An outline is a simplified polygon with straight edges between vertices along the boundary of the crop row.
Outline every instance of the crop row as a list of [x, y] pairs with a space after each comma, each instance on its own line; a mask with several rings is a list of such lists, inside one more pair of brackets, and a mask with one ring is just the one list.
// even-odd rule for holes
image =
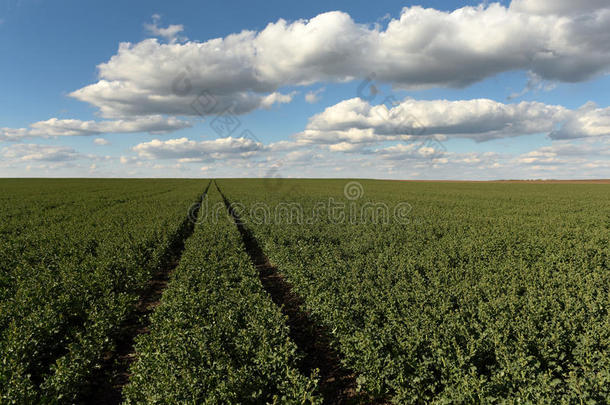
[[[429, 183], [363, 182], [364, 198], [347, 200], [343, 197], [345, 181], [276, 181], [276, 193], [264, 193], [264, 180], [221, 180], [218, 185], [232, 202], [243, 204], [242, 218], [254, 233], [268, 256], [304, 299], [308, 311], [332, 332], [333, 345], [339, 350], [347, 366], [358, 374], [358, 383], [371, 394], [400, 403], [462, 403], [485, 402], [528, 403], [600, 403], [610, 401], [610, 219], [607, 212], [610, 194], [606, 186], [584, 185], [442, 184]], [[317, 203], [331, 197], [348, 205], [380, 201], [391, 207], [405, 201], [413, 207], [410, 223], [336, 223], [320, 215], [311, 223], [257, 223], [247, 208], [262, 204], [271, 207], [281, 203], [296, 202], [310, 217]]]
[[[296, 347], [289, 337], [284, 317], [265, 292], [233, 221], [226, 212], [216, 222], [199, 224], [186, 244], [185, 250], [159, 305], [151, 316], [150, 333], [139, 336], [136, 345], [137, 361], [132, 365], [130, 383], [124, 391], [128, 403], [207, 403], [212, 404], [245, 403], [307, 404], [320, 403], [315, 394], [316, 384], [314, 376], [303, 376], [297, 369], [299, 358]], [[213, 204], [221, 202], [221, 197], [215, 187], [211, 187], [206, 198]]]
[[112, 350], [115, 338], [143, 288], [154, 273], [169, 260], [174, 246], [183, 238], [188, 226], [186, 219], [188, 207], [200, 197], [206, 183], [202, 181], [32, 180], [13, 181], [5, 180], [3, 184], [7, 193], [0, 200], [1, 221], [0, 230], [0, 388], [3, 403], [41, 403], [72, 402], [86, 395], [90, 374], [100, 366], [104, 354]]

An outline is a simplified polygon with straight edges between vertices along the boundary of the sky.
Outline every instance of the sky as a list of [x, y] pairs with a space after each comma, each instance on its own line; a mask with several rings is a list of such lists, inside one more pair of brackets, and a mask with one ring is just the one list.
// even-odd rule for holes
[[517, 0], [496, 2], [424, 0], [416, 1], [311, 1], [307, 2], [185, 1], [172, 2], [133, 0], [128, 2], [21, 0], [0, 0], [0, 177], [313, 177], [474, 180], [517, 179], [584, 179], [610, 178], [610, 4], [609, 0]]

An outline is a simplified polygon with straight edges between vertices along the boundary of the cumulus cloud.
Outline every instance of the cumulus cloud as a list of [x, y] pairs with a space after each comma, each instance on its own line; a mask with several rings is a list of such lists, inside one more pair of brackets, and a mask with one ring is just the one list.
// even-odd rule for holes
[[325, 87], [318, 88], [320, 89], [310, 91], [306, 93], [305, 98], [306, 102], [312, 104], [316, 103], [320, 100], [321, 94], [325, 91]]
[[268, 145], [268, 149], [273, 152], [279, 152], [290, 151], [302, 148], [308, 145], [304, 144], [306, 143], [285, 140], [281, 140]]
[[481, 141], [530, 134], [551, 133], [559, 123], [571, 117], [571, 112], [563, 107], [534, 102], [523, 102], [516, 104], [505, 104], [487, 99], [480, 99], [453, 101], [443, 100], [416, 100], [408, 98], [401, 102], [389, 107], [383, 104], [373, 106], [368, 102], [359, 98], [353, 98], [327, 108], [321, 113], [311, 117], [305, 130], [295, 136], [298, 141], [308, 143], [335, 144], [346, 143], [371, 143], [395, 140], [408, 140], [418, 137], [435, 136], [438, 140], [445, 136], [467, 138]]
[[342, 141], [344, 142], [335, 143], [328, 146], [328, 150], [335, 152], [341, 152], [348, 153], [363, 152], [366, 148], [367, 144], [361, 143], [354, 143], [348, 142]]
[[78, 159], [80, 156], [74, 149], [67, 147], [49, 145], [27, 144], [15, 144], [2, 148], [2, 155], [5, 159], [9, 159], [14, 161], [27, 162], [37, 161], [42, 162], [64, 162]]
[[597, 9], [608, 8], [608, 0], [581, 0], [577, 1], [571, 0], [512, 0], [510, 7], [513, 11], [535, 14], [557, 14], [561, 15], [580, 14], [587, 13]]
[[[105, 117], [156, 114], [212, 115], [231, 107], [237, 115], [268, 106], [273, 102], [287, 102], [289, 98], [277, 92], [284, 86], [305, 85], [328, 81], [347, 81], [365, 77], [375, 71], [377, 80], [402, 88], [439, 86], [462, 87], [502, 72], [518, 70], [530, 71], [542, 80], [577, 82], [608, 72], [610, 62], [610, 4], [606, 1], [577, 2], [546, 0], [520, 0], [506, 7], [498, 3], [462, 8], [449, 12], [415, 6], [404, 8], [399, 17], [388, 21], [386, 26], [356, 24], [348, 14], [338, 11], [321, 14], [309, 20], [281, 21], [268, 24], [262, 31], [246, 31], [202, 42], [193, 41], [164, 44], [153, 38], [137, 43], [121, 43], [117, 53], [107, 62], [99, 65], [99, 81], [71, 93], [73, 97], [97, 106]], [[204, 94], [204, 111], [193, 108], [194, 98]]]
[[29, 128], [20, 128], [16, 129], [8, 128], [0, 128], [0, 140], [19, 140], [23, 138], [42, 137], [71, 136], [85, 136], [98, 135], [106, 133], [128, 133], [147, 132], [153, 134], [162, 134], [193, 126], [190, 122], [180, 120], [174, 117], [165, 117], [158, 115], [152, 116], [138, 117], [133, 119], [110, 121], [85, 121], [74, 119], [62, 119], [52, 118], [45, 121], [41, 121], [31, 124]]
[[556, 141], [551, 145], [538, 148], [532, 151], [527, 152], [508, 160], [508, 166], [518, 168], [523, 173], [536, 173], [546, 174], [546, 178], [607, 178], [610, 171], [610, 143], [608, 139], [598, 138], [587, 138], [578, 142], [571, 141]]
[[610, 107], [604, 108], [599, 108], [593, 103], [587, 103], [586, 105], [571, 113], [568, 120], [562, 125], [560, 129], [554, 131], [549, 135], [553, 139], [568, 139], [590, 137], [598, 137], [610, 135]]
[[108, 139], [101, 138], [97, 138], [93, 141], [95, 145], [101, 146], [110, 145], [110, 141], [106, 140]]
[[153, 175], [172, 176], [197, 176], [205, 172], [236, 176], [271, 177], [321, 177], [336, 176], [336, 170], [346, 175], [379, 178], [466, 179], [551, 178], [597, 178], [606, 177], [610, 166], [610, 139], [597, 137], [578, 140], [553, 141], [548, 145], [518, 155], [494, 152], [463, 152], [441, 151], [429, 146], [415, 143], [399, 143], [367, 150], [353, 151], [347, 156], [343, 147], [352, 148], [353, 144], [337, 145], [337, 150], [296, 143], [285, 142], [265, 146], [248, 139], [238, 138], [225, 138], [201, 142], [182, 138], [164, 141], [157, 140], [140, 144], [134, 148], [135, 155], [121, 157], [120, 162], [125, 166], [116, 167], [117, 158], [79, 154], [70, 148], [45, 145], [33, 145], [15, 144], [0, 150], [0, 166], [12, 173], [16, 168], [30, 166], [34, 171], [29, 175], [45, 174], [39, 170], [58, 170], [78, 167], [83, 173], [94, 164], [96, 173], [125, 176], [148, 176]]
[[[382, 159], [391, 160], [401, 160], [403, 161], [409, 159], [423, 159], [442, 158], [445, 153], [444, 151], [436, 149], [432, 146], [428, 146], [415, 143], [404, 143], [394, 145], [376, 150], [373, 152]], [[445, 162], [443, 159], [439, 162]]]
[[415, 173], [415, 178], [475, 179], [485, 180], [500, 179], [532, 179], [607, 178], [610, 167], [610, 143], [598, 138], [588, 138], [578, 142], [570, 141], [553, 141], [551, 145], [538, 148], [516, 156], [508, 153], [488, 152], [446, 152], [441, 155], [432, 154], [426, 157], [425, 152], [409, 145], [398, 145], [378, 150], [373, 157], [377, 158], [371, 168], [376, 169], [382, 168], [392, 176], [406, 178], [405, 173]]
[[264, 108], [269, 108], [275, 104], [281, 104], [290, 103], [297, 92], [292, 92], [288, 94], [281, 94], [283, 93], [274, 92], [262, 98], [261, 101], [260, 106]]
[[[155, 89], [146, 89], [141, 87], [142, 83], [116, 80], [101, 80], [96, 83], [71, 93], [73, 97], [99, 107], [102, 115], [109, 118], [117, 118], [157, 114], [180, 115], [196, 115], [207, 116], [227, 113], [239, 115], [247, 113], [260, 108], [269, 108], [275, 103], [284, 103], [292, 101], [292, 94], [283, 94], [279, 92], [274, 92], [262, 94], [250, 91], [233, 91], [228, 87], [218, 89], [213, 92], [203, 89], [201, 85], [195, 88], [192, 81], [186, 73], [180, 72], [181, 68], [176, 65], [176, 72], [167, 72], [168, 76], [159, 79]], [[226, 80], [231, 81], [229, 72]], [[234, 80], [238, 81], [240, 76], [235, 76]], [[159, 63], [172, 63], [171, 60]], [[150, 81], [154, 81], [154, 77], [150, 77]], [[133, 70], [139, 69], [134, 65]], [[147, 74], [144, 70], [141, 74]]]
[[238, 138], [228, 137], [207, 141], [194, 141], [187, 138], [172, 139], [164, 141], [155, 139], [149, 142], [141, 143], [133, 147], [133, 151], [137, 153], [140, 158], [151, 159], [180, 159], [181, 162], [195, 162], [233, 158], [239, 158], [250, 157], [257, 153], [264, 150], [265, 146], [258, 142], [245, 138]]

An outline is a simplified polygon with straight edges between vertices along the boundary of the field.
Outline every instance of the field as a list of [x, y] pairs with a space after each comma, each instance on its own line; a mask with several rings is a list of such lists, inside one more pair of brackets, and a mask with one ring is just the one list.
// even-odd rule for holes
[[249, 179], [187, 180], [29, 180], [0, 180], [3, 192], [0, 198], [0, 403], [248, 403], [252, 404], [387, 403], [609, 403], [610, 395], [610, 184], [585, 183], [497, 182], [491, 183]]

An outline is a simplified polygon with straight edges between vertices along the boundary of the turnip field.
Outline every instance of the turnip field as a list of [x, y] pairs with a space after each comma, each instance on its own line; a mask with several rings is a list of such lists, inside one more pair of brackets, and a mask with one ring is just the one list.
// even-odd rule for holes
[[366, 404], [533, 403], [594, 404], [610, 401], [610, 184], [522, 182], [412, 182], [368, 180], [208, 179], [121, 180], [95, 179], [1, 179], [0, 206], [0, 403], [15, 404], [121, 404]]

